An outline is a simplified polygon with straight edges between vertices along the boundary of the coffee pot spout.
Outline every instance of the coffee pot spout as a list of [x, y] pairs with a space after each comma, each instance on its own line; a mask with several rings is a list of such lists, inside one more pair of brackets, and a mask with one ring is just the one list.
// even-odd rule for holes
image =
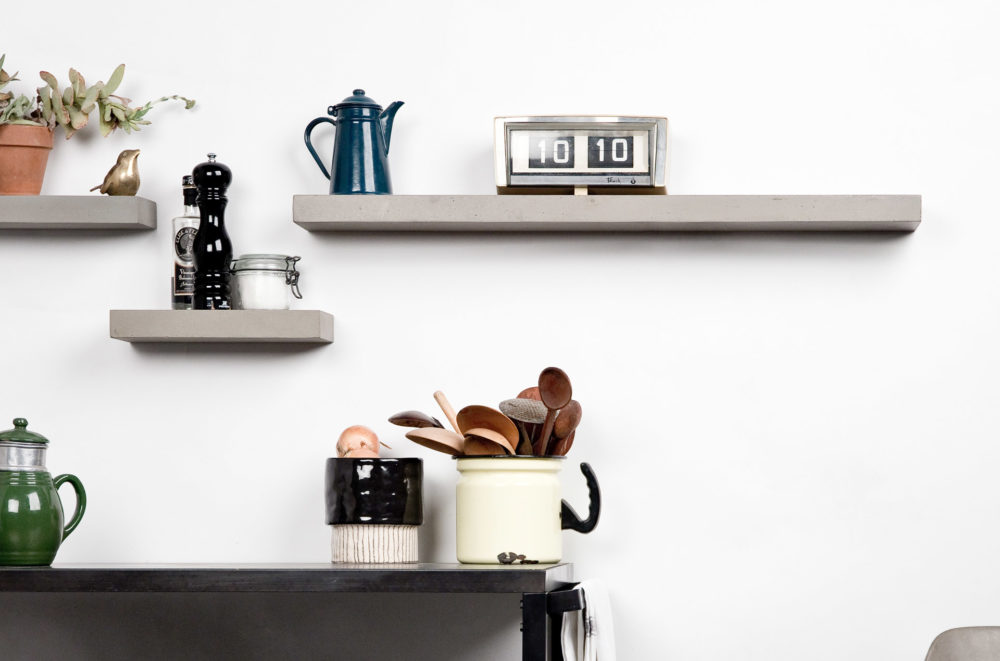
[[388, 154], [389, 149], [392, 126], [395, 114], [404, 102], [400, 101], [395, 101], [386, 107], [379, 116], [379, 120], [383, 135], [385, 144], [385, 153]]

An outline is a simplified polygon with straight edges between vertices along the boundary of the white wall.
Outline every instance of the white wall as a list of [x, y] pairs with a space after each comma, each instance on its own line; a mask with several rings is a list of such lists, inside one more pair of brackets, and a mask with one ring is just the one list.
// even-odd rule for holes
[[[996, 624], [1000, 578], [998, 399], [1000, 395], [996, 183], [998, 179], [997, 4], [988, 1], [692, 2], [317, 3], [291, 0], [253, 10], [243, 3], [158, 2], [98, 10], [56, 0], [43, 16], [22, 6], [4, 17], [6, 62], [33, 88], [39, 68], [105, 78], [121, 60], [129, 65], [121, 92], [141, 101], [170, 92], [197, 97], [196, 111], [161, 105], [139, 135], [82, 135], [54, 149], [43, 193], [78, 194], [99, 182], [121, 148], [141, 147], [142, 194], [159, 204], [160, 228], [145, 234], [4, 233], [1, 238], [0, 415], [23, 416], [52, 440], [49, 467], [81, 476], [90, 498], [87, 516], [59, 553], [60, 562], [324, 561], [329, 555], [322, 503], [322, 470], [342, 427], [360, 422], [375, 427], [400, 455], [425, 457], [424, 560], [453, 561], [453, 462], [409, 443], [384, 418], [407, 407], [433, 411], [432, 390], [443, 388], [456, 404], [496, 403], [530, 384], [543, 366], [557, 364], [569, 372], [586, 413], [571, 459], [594, 465], [606, 499], [600, 527], [589, 537], [566, 533], [566, 555], [581, 576], [605, 579], [614, 602], [621, 659], [920, 660], [935, 634], [954, 625]], [[390, 158], [396, 193], [492, 193], [492, 117], [520, 113], [661, 113], [671, 119], [673, 193], [918, 193], [924, 195], [924, 225], [910, 236], [339, 236], [307, 233], [290, 222], [292, 194], [325, 192], [327, 184], [301, 143], [304, 124], [359, 86], [383, 104], [401, 98]], [[178, 178], [212, 150], [234, 171], [227, 220], [237, 252], [276, 251], [302, 255], [304, 307], [328, 310], [337, 317], [336, 344], [309, 350], [134, 346], [108, 339], [109, 308], [166, 308], [171, 218], [179, 208]], [[563, 477], [568, 499], [585, 510], [583, 478], [571, 468]], [[495, 659], [503, 654], [485, 644], [465, 652]], [[515, 659], [517, 614], [508, 646]]]

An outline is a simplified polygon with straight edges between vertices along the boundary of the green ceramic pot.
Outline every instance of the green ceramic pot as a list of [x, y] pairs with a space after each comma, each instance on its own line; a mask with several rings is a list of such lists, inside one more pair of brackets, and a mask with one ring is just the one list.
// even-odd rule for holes
[[[86, 495], [82, 484], [77, 477], [67, 474], [60, 475], [53, 479], [45, 467], [45, 452], [48, 440], [36, 433], [27, 431], [27, 421], [20, 418], [14, 420], [15, 429], [0, 433], [0, 565], [17, 565], [46, 566], [51, 564], [61, 543], [79, 524], [86, 508]], [[65, 526], [62, 504], [57, 489], [67, 481], [75, 489], [77, 502], [76, 508], [69, 522]]]

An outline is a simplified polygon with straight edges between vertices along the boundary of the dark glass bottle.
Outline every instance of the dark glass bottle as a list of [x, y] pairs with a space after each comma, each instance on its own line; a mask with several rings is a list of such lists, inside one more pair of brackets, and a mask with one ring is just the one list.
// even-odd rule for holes
[[231, 172], [228, 167], [215, 161], [216, 154], [210, 153], [207, 161], [196, 166], [193, 171], [194, 183], [198, 190], [198, 205], [200, 212], [200, 222], [194, 245], [195, 281], [194, 308], [198, 310], [231, 310], [230, 281], [230, 269], [232, 258], [232, 245], [224, 224], [224, 212], [227, 202], [226, 191], [231, 181]]

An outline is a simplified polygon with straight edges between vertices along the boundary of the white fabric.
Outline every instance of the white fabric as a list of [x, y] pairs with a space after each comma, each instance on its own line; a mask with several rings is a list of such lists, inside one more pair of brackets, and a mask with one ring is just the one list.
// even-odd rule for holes
[[580, 611], [564, 613], [561, 635], [564, 661], [616, 661], [613, 619], [607, 591], [602, 582], [594, 580], [580, 582], [577, 588], [583, 591], [584, 609]]
[[563, 613], [561, 635], [561, 645], [563, 661], [583, 661], [584, 657], [583, 653], [584, 647], [581, 611]]

